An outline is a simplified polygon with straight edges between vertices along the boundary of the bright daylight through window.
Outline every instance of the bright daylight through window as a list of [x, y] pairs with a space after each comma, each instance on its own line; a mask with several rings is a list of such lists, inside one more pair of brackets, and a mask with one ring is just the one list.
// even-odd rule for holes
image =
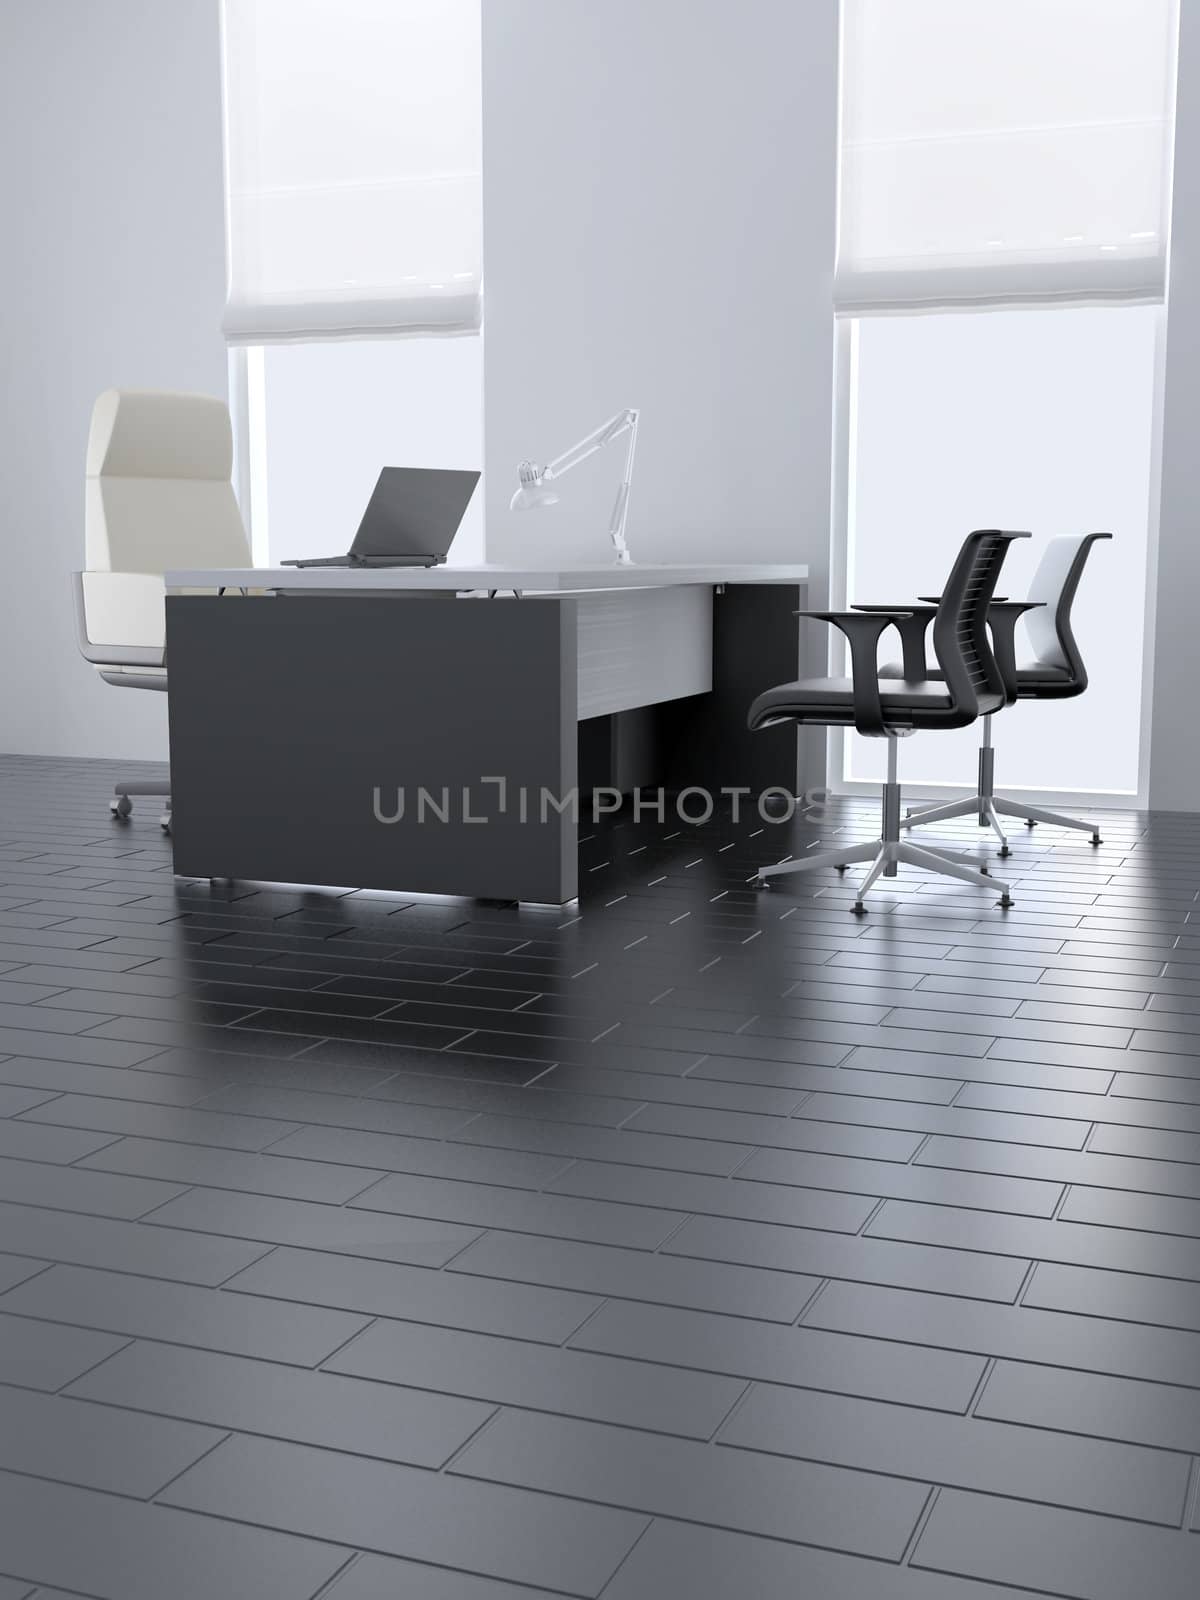
[[[853, 328], [847, 600], [902, 604], [936, 591], [965, 530], [980, 526], [1033, 531], [1036, 539], [1015, 544], [1006, 562], [1001, 592], [1024, 599], [1044, 539], [1105, 529], [1116, 536], [1095, 551], [1086, 574], [1087, 602], [1073, 618], [1092, 691], [1071, 701], [1022, 702], [996, 719], [994, 736], [1006, 788], [1130, 794], [1137, 792], [1150, 505], [1156, 345], [1161, 307], [1135, 306], [865, 318]], [[961, 784], [973, 776], [979, 729], [972, 726], [954, 733], [917, 734], [905, 742], [905, 770], [910, 783]], [[883, 741], [849, 738], [844, 741], [844, 778], [879, 782], [884, 773]]]

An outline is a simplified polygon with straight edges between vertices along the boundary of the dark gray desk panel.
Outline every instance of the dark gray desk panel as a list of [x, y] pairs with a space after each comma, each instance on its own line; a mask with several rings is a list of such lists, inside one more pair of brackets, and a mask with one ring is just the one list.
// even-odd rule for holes
[[661, 780], [674, 790], [696, 785], [715, 790], [745, 786], [753, 796], [778, 786], [791, 793], [799, 788], [797, 727], [790, 723], [752, 733], [746, 723], [750, 704], [767, 687], [801, 678], [799, 622], [794, 612], [806, 604], [807, 586], [782, 584], [736, 584], [715, 590], [713, 606], [713, 687], [710, 693], [663, 704], [656, 708]]
[[[561, 798], [575, 787], [577, 763], [576, 608], [571, 600], [429, 602], [421, 597], [286, 595], [257, 597], [171, 596], [167, 601], [174, 866], [181, 875], [315, 883], [563, 903], [576, 895], [576, 825], [572, 815], [541, 806], [542, 790]], [[441, 806], [448, 790], [449, 821], [417, 806], [421, 787]], [[507, 779], [507, 810], [501, 815], [498, 786], [483, 778]], [[396, 813], [401, 789], [405, 813], [396, 823], [377, 820]], [[520, 794], [527, 796], [527, 818], [521, 821]]]

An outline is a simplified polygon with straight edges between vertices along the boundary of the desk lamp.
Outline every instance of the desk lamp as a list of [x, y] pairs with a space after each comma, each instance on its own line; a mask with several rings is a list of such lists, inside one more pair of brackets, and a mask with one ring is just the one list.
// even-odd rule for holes
[[510, 509], [515, 511], [555, 505], [560, 497], [547, 486], [625, 432], [630, 435], [623, 477], [610, 518], [609, 533], [617, 553], [615, 562], [624, 566], [633, 563], [624, 537], [633, 469], [639, 413], [636, 409], [624, 409], [544, 467], [527, 459], [518, 465], [519, 486], [510, 503]]

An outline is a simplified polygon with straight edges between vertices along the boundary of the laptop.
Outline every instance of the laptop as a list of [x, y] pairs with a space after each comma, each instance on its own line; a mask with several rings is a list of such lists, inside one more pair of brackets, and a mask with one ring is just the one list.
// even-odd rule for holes
[[479, 471], [385, 467], [381, 472], [348, 553], [339, 556], [285, 560], [280, 564], [299, 568], [318, 567], [431, 567], [444, 562], [480, 476]]

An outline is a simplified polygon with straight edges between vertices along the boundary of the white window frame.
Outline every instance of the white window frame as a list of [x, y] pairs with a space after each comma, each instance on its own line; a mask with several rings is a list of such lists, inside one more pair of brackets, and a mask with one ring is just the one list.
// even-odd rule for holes
[[264, 352], [262, 346], [231, 346], [228, 350], [228, 378], [234, 450], [233, 483], [250, 542], [252, 562], [256, 567], [269, 564], [268, 501], [267, 492]]

